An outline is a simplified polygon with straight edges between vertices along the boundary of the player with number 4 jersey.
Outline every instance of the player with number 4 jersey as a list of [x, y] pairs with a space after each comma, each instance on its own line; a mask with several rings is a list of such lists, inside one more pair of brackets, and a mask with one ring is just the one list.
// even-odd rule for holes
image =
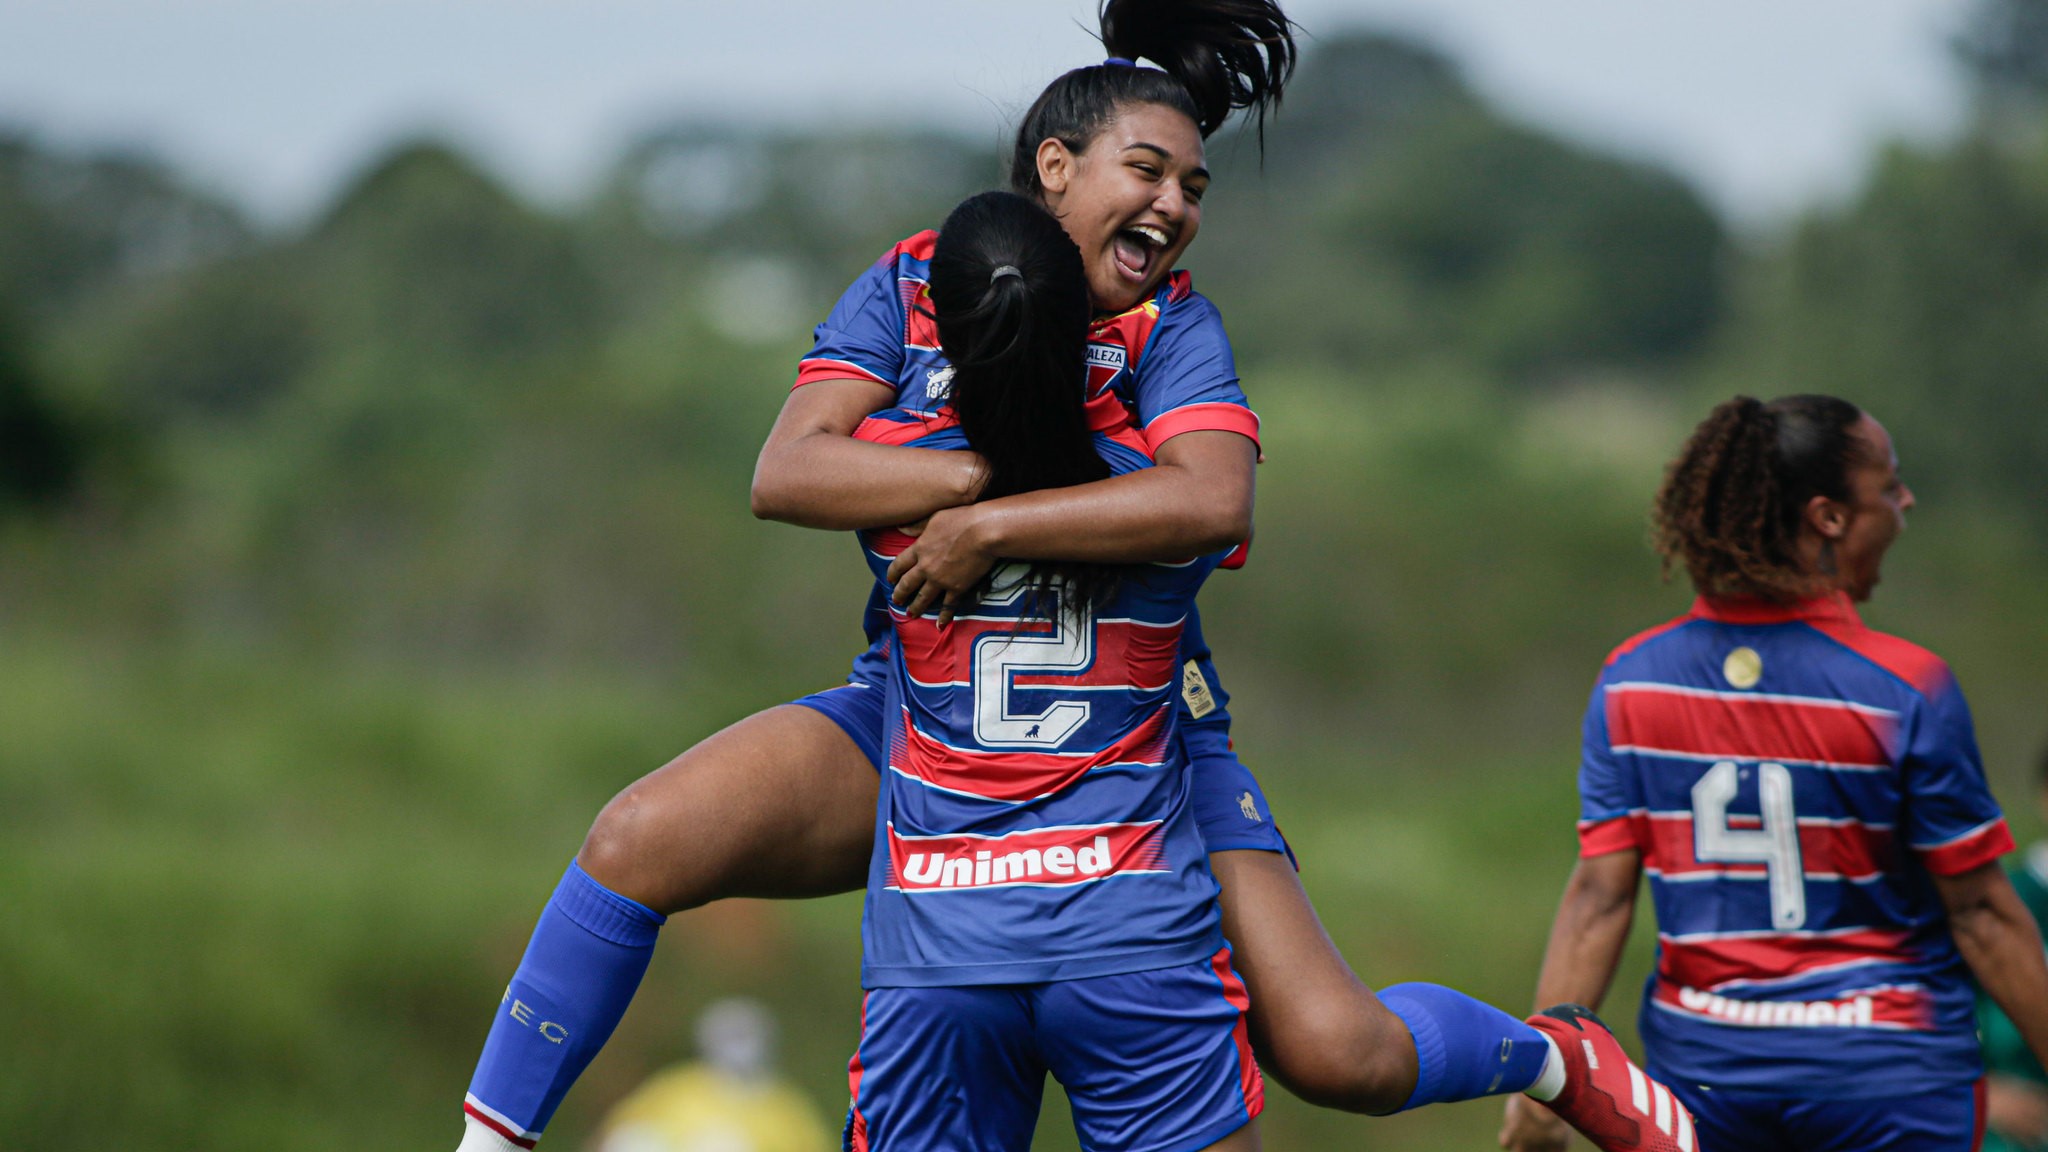
[[[1700, 595], [1686, 615], [1625, 642], [1605, 663], [1585, 716], [1579, 782], [1581, 859], [1558, 912], [1538, 999], [1598, 1002], [1625, 940], [1640, 873], [1649, 876], [1659, 946], [1638, 1019], [1650, 1070], [1691, 1112], [1703, 1147], [1761, 1152], [1966, 1152], [1983, 1133], [1973, 978], [2010, 1011], [2036, 1051], [2048, 1051], [2048, 972], [2038, 931], [1995, 861], [2014, 844], [1985, 780], [1967, 706], [1948, 665], [1925, 649], [1864, 626], [1854, 606], [1876, 587], [1882, 559], [1913, 505], [1884, 428], [1850, 403], [1826, 396], [1796, 396], [1766, 404], [1740, 397], [1717, 408], [1688, 441], [1657, 499], [1658, 543], [1668, 562], [1684, 562]], [[1525, 1150], [1560, 1147], [1524, 1105], [1512, 1105], [1503, 1144]]]

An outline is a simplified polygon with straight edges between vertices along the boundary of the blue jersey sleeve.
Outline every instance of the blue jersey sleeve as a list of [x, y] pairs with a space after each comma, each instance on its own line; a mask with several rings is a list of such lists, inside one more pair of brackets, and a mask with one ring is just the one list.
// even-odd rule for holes
[[1240, 386], [1233, 355], [1219, 311], [1207, 299], [1189, 289], [1176, 289], [1161, 309], [1159, 321], [1147, 340], [1131, 378], [1138, 421], [1146, 440], [1154, 450], [1173, 436], [1196, 430], [1222, 430], [1238, 432], [1257, 442], [1259, 427]]
[[1903, 836], [1930, 870], [1941, 875], [1953, 875], [1972, 870], [2013, 849], [2014, 843], [1986, 781], [1967, 704], [1960, 689], [1950, 677], [1914, 709], [1900, 737], [1906, 742], [1900, 768], [1904, 798]]
[[891, 636], [887, 586], [880, 581], [875, 581], [863, 612], [863, 632], [869, 643], [869, 647], [854, 659], [847, 681], [879, 688], [885, 683], [888, 666], [888, 642]]
[[871, 379], [894, 390], [898, 387], [905, 358], [906, 312], [899, 284], [896, 252], [891, 252], [854, 282], [841, 296], [825, 321], [814, 330], [814, 346], [800, 363], [795, 387], [819, 380], [841, 378]]
[[1593, 691], [1582, 726], [1582, 755], [1578, 781], [1581, 807], [1578, 829], [1581, 857], [1594, 857], [1632, 848], [1645, 849], [1639, 837], [1639, 817], [1647, 814], [1640, 777], [1613, 751], [1606, 714], [1606, 687], [1609, 677], [1603, 672]]
[[1230, 720], [1227, 709], [1229, 696], [1222, 686], [1211, 659], [1211, 654], [1202, 631], [1198, 608], [1191, 608], [1182, 631], [1179, 655], [1182, 683], [1180, 703], [1184, 724], [1190, 729], [1208, 729], [1221, 733], [1226, 741]]

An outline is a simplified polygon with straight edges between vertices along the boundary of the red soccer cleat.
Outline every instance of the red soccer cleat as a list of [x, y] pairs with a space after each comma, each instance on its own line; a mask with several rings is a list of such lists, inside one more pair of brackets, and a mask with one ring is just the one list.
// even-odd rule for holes
[[1605, 1152], [1701, 1152], [1696, 1143], [1692, 1117], [1666, 1086], [1651, 1079], [1630, 1060], [1617, 1039], [1590, 1010], [1571, 1003], [1550, 1008], [1526, 1021], [1556, 1042], [1565, 1060], [1567, 1073], [1565, 1089], [1546, 1106]]

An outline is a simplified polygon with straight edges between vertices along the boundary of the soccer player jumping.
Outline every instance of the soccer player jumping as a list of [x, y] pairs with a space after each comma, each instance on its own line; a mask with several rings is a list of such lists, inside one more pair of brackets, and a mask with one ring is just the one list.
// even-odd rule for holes
[[[1602, 669], [1584, 722], [1579, 859], [1556, 916], [1539, 983], [1539, 1001], [1601, 1002], [1628, 934], [1641, 874], [1649, 874], [1660, 945], [1638, 1018], [1650, 1069], [1694, 1115], [1699, 1143], [1718, 1152], [1968, 1152], [1984, 1131], [1972, 977], [2008, 1013], [2036, 1056], [2048, 1056], [2048, 972], [2040, 934], [1996, 860], [2014, 844], [1986, 784], [1966, 704], [1948, 665], [1927, 650], [1863, 626], [1854, 605], [1872, 595], [1884, 557], [1914, 505], [1885, 428], [1846, 400], [1796, 395], [1766, 404], [1740, 397], [1718, 406], [1687, 441], [1656, 498], [1657, 545], [1667, 564], [1683, 563], [1700, 596], [1688, 614], [1623, 643]], [[1510, 1100], [1502, 1145], [1524, 1152], [1561, 1149], [1564, 1131], [1538, 1110]], [[1568, 1011], [1543, 1027], [1564, 1045], [1591, 1018]], [[1662, 1108], [1661, 1090], [1631, 1082], [1628, 1090]]]
[[[1112, 563], [1177, 561], [1241, 539], [1249, 522], [1257, 425], [1244, 403], [1218, 313], [1173, 266], [1195, 237], [1209, 180], [1202, 141], [1236, 110], [1276, 101], [1294, 55], [1288, 21], [1263, 0], [1111, 0], [1100, 13], [1109, 61], [1065, 74], [1041, 95], [1019, 128], [1011, 185], [1052, 212], [1081, 254], [1092, 307], [1099, 318], [1129, 317], [1131, 331], [1090, 345], [1090, 376], [1117, 395], [1156, 466], [1073, 486], [982, 500], [978, 455], [857, 442], [850, 435], [865, 416], [891, 406], [923, 411], [939, 406], [949, 366], [906, 304], [923, 275], [909, 241], [853, 285], [824, 327], [762, 455], [754, 491], [757, 514], [818, 527], [856, 528], [930, 521], [892, 570], [914, 616], [977, 583], [998, 557]], [[465, 1152], [530, 1147], [627, 1008], [666, 915], [729, 895], [796, 897], [858, 888], [871, 860], [883, 726], [881, 649], [863, 655], [848, 686], [755, 714], [624, 790], [602, 813], [545, 909], [494, 1018], [466, 1102]], [[1249, 1037], [1272, 1074], [1311, 1102], [1376, 1113], [1533, 1087], [1554, 1092], [1569, 1075], [1539, 1031], [1445, 988], [1406, 984], [1374, 996], [1332, 947], [1289, 864], [1250, 776], [1228, 748], [1226, 703], [1191, 613], [1173, 661], [1186, 685], [1177, 696], [1182, 744], [1192, 764], [1190, 801], [1221, 890], [1223, 926], [1254, 1002]], [[1619, 1152], [1651, 1145], [1604, 1137]]]

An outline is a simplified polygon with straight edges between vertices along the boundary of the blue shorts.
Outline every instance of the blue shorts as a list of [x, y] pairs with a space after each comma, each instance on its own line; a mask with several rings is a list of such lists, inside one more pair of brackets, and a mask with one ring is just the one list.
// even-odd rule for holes
[[[1190, 803], [1208, 852], [1244, 849], [1280, 852], [1294, 859], [1291, 849], [1275, 825], [1259, 784], [1230, 747], [1227, 732], [1215, 725], [1182, 725], [1183, 745], [1193, 766]], [[883, 764], [883, 689], [851, 682], [792, 702], [816, 710], [831, 719], [857, 744], [878, 772]]]
[[1665, 1076], [1652, 1068], [1651, 1075], [1670, 1087], [1694, 1117], [1699, 1147], [1707, 1152], [1872, 1152], [1977, 1152], [1984, 1135], [1983, 1080], [1948, 1085], [1909, 1095], [1843, 1099], [1814, 1099], [1708, 1087]]
[[1087, 1152], [1197, 1152], [1244, 1126], [1263, 1109], [1263, 1082], [1249, 1046], [1244, 1020], [1248, 999], [1225, 948], [1207, 961], [1158, 970], [1038, 984], [872, 989], [864, 1002], [861, 1041], [848, 1069], [852, 1100], [843, 1137], [845, 1152], [1029, 1152], [1047, 1072], [1056, 1078], [1068, 1093], [1080, 1145]]

